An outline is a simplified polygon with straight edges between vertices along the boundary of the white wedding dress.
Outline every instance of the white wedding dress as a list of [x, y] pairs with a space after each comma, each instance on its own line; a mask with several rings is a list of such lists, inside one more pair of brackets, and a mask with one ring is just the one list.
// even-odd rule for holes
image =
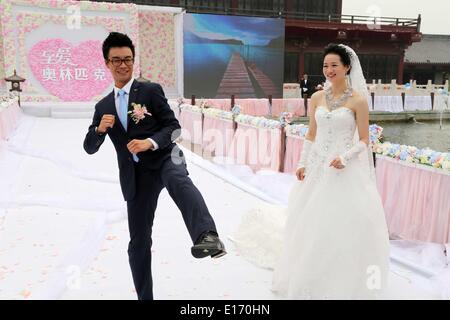
[[380, 297], [387, 284], [389, 256], [389, 237], [382, 204], [375, 183], [363, 161], [352, 159], [342, 171], [329, 166], [331, 161], [353, 146], [356, 127], [355, 114], [348, 108], [342, 107], [330, 112], [326, 107], [318, 106], [315, 113], [317, 128], [316, 136], [307, 160], [305, 180], [295, 182], [290, 194], [287, 209], [271, 205], [262, 205], [245, 214], [237, 231], [232, 237], [240, 254], [261, 267], [274, 268], [272, 290], [283, 298], [294, 299], [372, 299]]

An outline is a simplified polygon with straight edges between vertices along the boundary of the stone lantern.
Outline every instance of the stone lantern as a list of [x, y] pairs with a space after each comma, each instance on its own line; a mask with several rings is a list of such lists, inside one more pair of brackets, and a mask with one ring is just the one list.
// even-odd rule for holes
[[5, 78], [6, 83], [7, 82], [11, 82], [11, 86], [12, 88], [8, 91], [14, 92], [15, 90], [18, 94], [18, 96], [19, 100], [18, 101], [20, 107], [20, 94], [18, 93], [22, 92], [22, 90], [20, 86], [20, 83], [25, 81], [27, 79], [25, 79], [21, 77], [16, 74], [16, 70], [14, 68], [14, 73], [12, 76]]

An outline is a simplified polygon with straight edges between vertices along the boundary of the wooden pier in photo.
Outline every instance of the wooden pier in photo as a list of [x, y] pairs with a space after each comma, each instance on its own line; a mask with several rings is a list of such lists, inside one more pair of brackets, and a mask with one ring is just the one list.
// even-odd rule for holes
[[263, 72], [254, 64], [250, 64], [248, 68], [252, 75], [255, 79], [258, 84], [266, 97], [270, 95], [271, 95], [275, 98], [282, 98], [282, 95], [281, 88], [275, 85], [273, 81]]
[[238, 98], [256, 98], [256, 94], [246, 67], [245, 63], [243, 59], [238, 52], [233, 53], [226, 70], [222, 80], [219, 86], [216, 98], [228, 98], [232, 95], [234, 95]]

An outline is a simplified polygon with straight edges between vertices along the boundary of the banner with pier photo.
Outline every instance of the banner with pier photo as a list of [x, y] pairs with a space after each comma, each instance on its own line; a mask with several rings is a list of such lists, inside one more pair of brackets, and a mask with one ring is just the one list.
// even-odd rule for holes
[[283, 75], [284, 65], [284, 36], [285, 24], [283, 19], [197, 14], [186, 14], [184, 18], [184, 95], [189, 98], [193, 95], [199, 98], [229, 98], [232, 94], [239, 98], [267, 98], [270, 94], [274, 98], [282, 98]]

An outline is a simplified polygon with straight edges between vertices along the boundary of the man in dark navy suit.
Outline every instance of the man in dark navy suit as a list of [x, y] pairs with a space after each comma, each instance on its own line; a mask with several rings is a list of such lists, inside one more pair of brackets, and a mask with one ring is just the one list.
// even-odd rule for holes
[[194, 245], [191, 250], [193, 257], [200, 258], [209, 256], [216, 258], [226, 254], [224, 246], [218, 237], [216, 227], [202, 196], [189, 177], [183, 153], [174, 142], [180, 134], [180, 126], [168, 104], [161, 86], [155, 83], [140, 83], [132, 78], [135, 53], [134, 45], [128, 35], [112, 32], [103, 43], [103, 56], [115, 82], [114, 90], [108, 95], [96, 104], [92, 123], [84, 141], [84, 148], [89, 155], [97, 152], [108, 134], [116, 150], [120, 174], [120, 184], [124, 198], [127, 203], [130, 238], [128, 249], [129, 261], [138, 298], [142, 300], [153, 300], [151, 268], [152, 225], [158, 197], [164, 186], [180, 210]]

